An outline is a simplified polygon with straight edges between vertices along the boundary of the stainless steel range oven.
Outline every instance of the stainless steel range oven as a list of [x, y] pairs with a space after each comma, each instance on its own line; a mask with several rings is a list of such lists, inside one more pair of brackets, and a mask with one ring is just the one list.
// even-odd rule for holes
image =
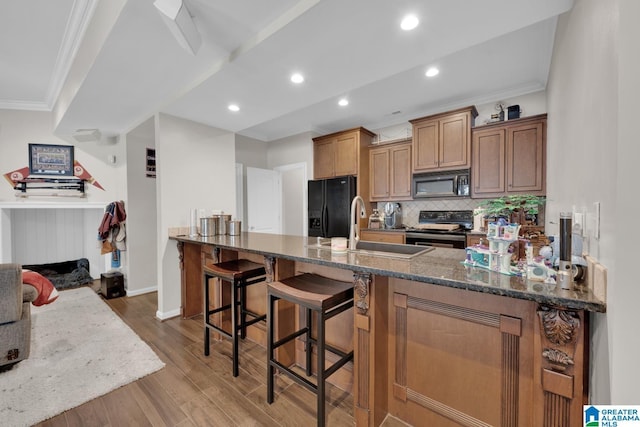
[[453, 248], [465, 249], [466, 245], [466, 233], [473, 228], [473, 211], [420, 211], [419, 216], [419, 223], [415, 227], [411, 227], [406, 230], [406, 244]]

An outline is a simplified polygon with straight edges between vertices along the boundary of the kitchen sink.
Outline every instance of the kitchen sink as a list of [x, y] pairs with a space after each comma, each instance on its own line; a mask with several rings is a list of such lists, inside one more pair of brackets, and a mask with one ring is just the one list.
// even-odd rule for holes
[[433, 250], [435, 247], [400, 244], [387, 243], [367, 241], [358, 241], [356, 245], [356, 249], [349, 251], [375, 256], [383, 256], [407, 259], [409, 259]]
[[[348, 250], [348, 252], [365, 255], [387, 257], [409, 259], [433, 250], [435, 248], [431, 246], [424, 246], [401, 244], [387, 243], [368, 241], [358, 241], [355, 250]], [[306, 246], [310, 248], [331, 250], [330, 239], [320, 239], [316, 242]]]

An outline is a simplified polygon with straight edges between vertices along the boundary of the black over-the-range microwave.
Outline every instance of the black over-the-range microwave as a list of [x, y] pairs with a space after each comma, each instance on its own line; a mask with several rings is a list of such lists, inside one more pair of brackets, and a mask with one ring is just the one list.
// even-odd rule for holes
[[469, 197], [470, 183], [470, 174], [468, 169], [466, 170], [459, 170], [419, 174], [413, 175], [412, 186], [412, 194], [413, 198], [458, 197]]

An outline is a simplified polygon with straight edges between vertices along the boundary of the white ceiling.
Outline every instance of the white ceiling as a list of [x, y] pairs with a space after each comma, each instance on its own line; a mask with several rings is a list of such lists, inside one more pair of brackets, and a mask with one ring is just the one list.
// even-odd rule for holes
[[[55, 133], [64, 138], [78, 129], [99, 128], [105, 136], [126, 132], [159, 111], [200, 122], [217, 128], [268, 141], [308, 131], [326, 133], [359, 126], [376, 129], [451, 108], [494, 101], [544, 89], [546, 85], [557, 17], [571, 8], [574, 0], [300, 0], [184, 0], [204, 41], [195, 56], [180, 48], [151, 0], [0, 0], [0, 108], [55, 111]], [[421, 25], [408, 33], [399, 29], [400, 19], [409, 11], [419, 16]], [[296, 87], [288, 79], [293, 71], [301, 71], [307, 80]], [[429, 65], [437, 65], [442, 72], [428, 80], [423, 74]], [[345, 95], [351, 103], [346, 107], [338, 107], [337, 100]], [[234, 114], [226, 107], [233, 101], [242, 109]], [[86, 53], [90, 44], [95, 46], [90, 56]]]

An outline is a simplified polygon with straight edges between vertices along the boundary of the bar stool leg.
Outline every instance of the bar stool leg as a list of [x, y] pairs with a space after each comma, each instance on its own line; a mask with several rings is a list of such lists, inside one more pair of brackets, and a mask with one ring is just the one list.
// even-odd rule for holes
[[238, 325], [238, 291], [234, 283], [232, 281], [231, 286], [231, 295], [232, 299], [231, 304], [231, 309], [232, 353], [233, 375], [236, 378], [239, 374], [239, 364], [238, 360], [239, 346]]
[[246, 337], [246, 317], [245, 313], [246, 301], [246, 287], [244, 281], [240, 281], [238, 285], [240, 289], [240, 313], [239, 311], [240, 317], [240, 338], [244, 340]]
[[271, 362], [274, 358], [274, 343], [275, 339], [274, 328], [274, 320], [273, 316], [275, 305], [275, 297], [268, 295], [267, 314], [267, 401], [270, 405], [274, 400], [274, 381], [275, 369]]
[[306, 359], [306, 375], [311, 377], [312, 373], [312, 320], [313, 312], [311, 308], [306, 308], [306, 326], [307, 330], [306, 335], [305, 351]]
[[319, 311], [318, 314], [316, 346], [317, 344], [317, 423], [318, 427], [325, 427], [325, 320], [323, 311]]
[[210, 353], [210, 332], [208, 326], [207, 326], [210, 320], [209, 309], [209, 288], [208, 284], [209, 278], [206, 274], [204, 277], [204, 330], [204, 355], [209, 357]]

